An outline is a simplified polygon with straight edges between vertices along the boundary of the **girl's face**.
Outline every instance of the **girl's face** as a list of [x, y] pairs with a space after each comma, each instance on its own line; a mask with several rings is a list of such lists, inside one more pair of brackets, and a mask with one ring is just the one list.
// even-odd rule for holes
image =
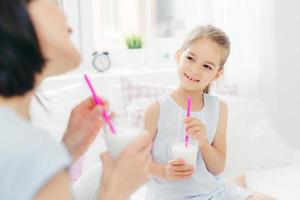
[[29, 3], [28, 8], [41, 48], [44, 57], [46, 62], [43, 71], [41, 75], [38, 75], [38, 79], [42, 79], [48, 76], [61, 74], [73, 69], [77, 67], [80, 63], [80, 56], [78, 51], [74, 47], [70, 39], [71, 28], [67, 24], [67, 20], [64, 14], [58, 6], [54, 3], [48, 0], [34, 0]]
[[217, 43], [212, 40], [208, 38], [203, 38], [194, 42], [190, 47], [183, 51], [177, 51], [176, 56], [176, 60], [179, 67], [178, 72], [179, 77], [181, 86], [185, 89], [190, 91], [194, 91], [203, 90], [213, 81], [217, 79], [224, 72], [220, 65], [223, 57], [224, 51]]

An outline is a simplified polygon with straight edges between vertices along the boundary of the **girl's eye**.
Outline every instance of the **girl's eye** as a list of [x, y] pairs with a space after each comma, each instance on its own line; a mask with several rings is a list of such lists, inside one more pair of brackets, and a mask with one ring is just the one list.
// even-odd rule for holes
[[68, 30], [67, 28], [69, 34], [72, 34], [73, 33], [73, 29], [69, 27], [68, 26]]
[[213, 68], [208, 65], [203, 65], [204, 67], [210, 70], [213, 70], [211, 69]]
[[186, 56], [186, 60], [187, 59], [190, 61], [194, 61], [194, 58], [190, 56]]

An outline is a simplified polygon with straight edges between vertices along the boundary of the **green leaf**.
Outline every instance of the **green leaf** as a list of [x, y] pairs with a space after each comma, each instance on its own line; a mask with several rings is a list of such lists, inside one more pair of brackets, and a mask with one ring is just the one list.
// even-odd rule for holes
[[132, 49], [142, 48], [142, 41], [141, 36], [136, 35], [133, 35], [125, 37], [125, 41], [127, 46], [127, 48]]

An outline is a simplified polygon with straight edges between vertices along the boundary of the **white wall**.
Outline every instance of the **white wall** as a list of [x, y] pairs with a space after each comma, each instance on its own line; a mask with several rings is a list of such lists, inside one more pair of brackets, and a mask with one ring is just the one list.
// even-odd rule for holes
[[276, 13], [277, 4], [272, 0], [263, 0], [261, 6], [260, 15], [259, 26], [262, 30], [260, 32], [260, 47], [259, 51], [260, 59], [259, 57], [260, 63], [258, 69], [259, 70], [258, 85], [258, 93], [260, 97], [267, 109], [273, 117], [274, 122], [278, 122], [279, 104], [279, 98], [278, 100], [279, 93], [278, 86], [279, 82], [278, 75], [277, 57], [278, 52], [277, 47], [278, 47], [277, 43], [278, 39], [277, 31], [278, 27], [277, 18], [277, 11]]
[[300, 6], [300, 1], [296, 0], [288, 0], [284, 1], [280, 0], [276, 0], [276, 15], [277, 51], [278, 87], [278, 116], [276, 116], [276, 124], [286, 141], [300, 149], [300, 92], [299, 88], [300, 84], [300, 34], [300, 14], [299, 10]]
[[[71, 36], [72, 41], [76, 47], [81, 53], [82, 57], [82, 67], [91, 67], [92, 55], [94, 50], [93, 45], [93, 33], [92, 0], [62, 0], [62, 6], [64, 11], [67, 16], [69, 25], [73, 28], [73, 32]], [[81, 70], [84, 68], [80, 68], [77, 70]]]

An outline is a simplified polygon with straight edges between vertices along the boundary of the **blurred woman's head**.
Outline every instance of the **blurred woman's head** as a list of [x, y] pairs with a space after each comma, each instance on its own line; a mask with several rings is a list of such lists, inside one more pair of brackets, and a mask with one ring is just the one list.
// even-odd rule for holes
[[40, 80], [48, 76], [60, 74], [64, 73], [78, 66], [80, 61], [80, 56], [72, 44], [69, 38], [70, 30], [66, 23], [66, 19], [64, 15], [54, 3], [47, 0], [1, 0], [0, 3], [0, 96], [7, 98], [17, 96], [22, 96], [31, 91], [36, 87]]

